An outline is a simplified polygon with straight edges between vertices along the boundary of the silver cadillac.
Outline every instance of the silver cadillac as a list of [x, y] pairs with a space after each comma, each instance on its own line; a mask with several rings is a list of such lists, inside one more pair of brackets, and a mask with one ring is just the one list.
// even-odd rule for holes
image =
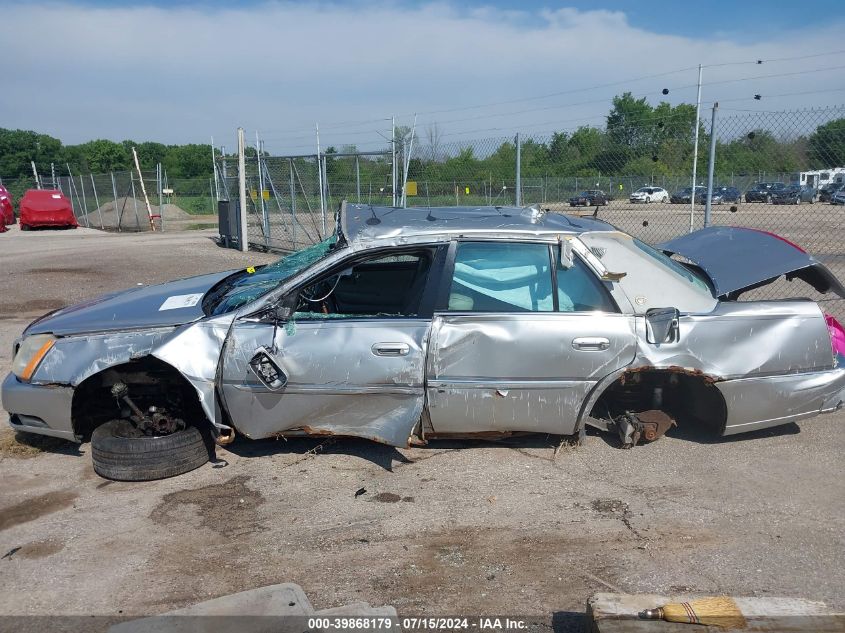
[[215, 443], [228, 443], [236, 437], [356, 436], [400, 447], [438, 437], [486, 437], [526, 432], [583, 437], [587, 425], [618, 435], [622, 447], [655, 440], [675, 424], [730, 435], [798, 421], [838, 409], [845, 399], [845, 361], [841, 326], [810, 300], [740, 301], [742, 294], [782, 277], [845, 298], [845, 289], [829, 270], [799, 247], [775, 235], [752, 229], [713, 226], [652, 247], [598, 219], [567, 216], [536, 208], [470, 207], [396, 209], [343, 203], [332, 237], [269, 265], [195, 277], [109, 295], [53, 312], [31, 323], [15, 344], [13, 370], [2, 385], [2, 401], [13, 429], [80, 441], [90, 436], [95, 470], [106, 478], [141, 480], [177, 475], [207, 462]]

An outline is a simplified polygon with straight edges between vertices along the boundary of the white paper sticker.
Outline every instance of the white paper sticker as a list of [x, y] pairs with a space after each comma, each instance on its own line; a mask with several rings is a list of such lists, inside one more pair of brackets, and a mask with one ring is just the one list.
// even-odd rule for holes
[[197, 294], [191, 294], [171, 296], [166, 299], [159, 309], [160, 311], [193, 307], [200, 301], [203, 295], [201, 292]]
[[61, 195], [59, 194], [53, 194], [50, 196], [54, 199], [61, 199]]

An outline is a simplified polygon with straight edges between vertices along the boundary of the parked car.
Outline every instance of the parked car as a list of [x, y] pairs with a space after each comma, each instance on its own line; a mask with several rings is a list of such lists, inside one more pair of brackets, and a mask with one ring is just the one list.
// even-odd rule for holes
[[799, 204], [802, 202], [814, 203], [816, 199], [816, 192], [815, 188], [804, 185], [792, 184], [782, 189], [772, 191], [771, 196], [771, 202], [774, 204]]
[[830, 203], [836, 205], [845, 205], [845, 188], [844, 188], [837, 191], [831, 198]]
[[[717, 187], [714, 187], [711, 196], [711, 204], [720, 205], [726, 202], [741, 202], [741, 193], [735, 187], [721, 186]], [[703, 192], [697, 193], [696, 201], [702, 204], [706, 204], [707, 196], [706, 187]]]
[[[672, 194], [670, 198], [671, 203], [676, 204], [690, 203], [693, 190], [692, 187], [686, 187]], [[706, 187], [700, 186], [695, 186], [695, 194], [698, 199], [702, 192], [706, 195]]]
[[607, 205], [611, 198], [611, 197], [601, 190], [588, 190], [568, 199], [571, 207], [580, 206], [592, 206]]
[[13, 198], [6, 188], [0, 185], [0, 225], [11, 225], [15, 224], [15, 218], [13, 206]]
[[660, 187], [643, 187], [632, 193], [629, 199], [631, 203], [635, 203], [668, 202], [670, 197], [668, 192], [664, 189]]
[[836, 182], [832, 183], [829, 183], [821, 187], [819, 191], [818, 198], [818, 202], [830, 202], [834, 194], [845, 189], [845, 182]]
[[[342, 203], [333, 236], [270, 265], [211, 274], [115, 293], [49, 313], [31, 323], [15, 344], [12, 372], [2, 384], [2, 403], [13, 429], [78, 441], [91, 435], [94, 470], [104, 477], [140, 481], [179, 474], [207, 462], [214, 441], [227, 444], [238, 432], [251, 439], [309, 435], [362, 437], [399, 447], [433, 438], [533, 432], [583, 436], [587, 424], [618, 435], [625, 447], [657, 438], [675, 423], [728, 435], [794, 422], [839, 408], [845, 398], [845, 351], [832, 347], [842, 328], [811, 300], [736, 301], [746, 291], [785, 275], [845, 298], [845, 289], [826, 267], [792, 243], [764, 231], [722, 226], [704, 228], [654, 248], [602, 221], [547, 212], [537, 208], [464, 207], [395, 209]], [[685, 265], [668, 257], [669, 252], [694, 263]]]
[[70, 202], [60, 190], [28, 190], [21, 199], [20, 206], [20, 220], [21, 230], [27, 230], [38, 227], [77, 228], [78, 224]]
[[746, 191], [745, 196], [745, 202], [771, 202], [773, 192], [785, 188], [785, 184], [781, 182], [758, 182], [753, 187]]

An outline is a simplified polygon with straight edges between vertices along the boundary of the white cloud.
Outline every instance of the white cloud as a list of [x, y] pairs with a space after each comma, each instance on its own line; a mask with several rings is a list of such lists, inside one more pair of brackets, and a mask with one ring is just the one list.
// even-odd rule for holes
[[[332, 126], [339, 122], [403, 115], [402, 123], [410, 123], [408, 113], [448, 109], [584, 88], [696, 65], [801, 56], [841, 48], [841, 25], [772, 36], [772, 40], [749, 43], [716, 36], [693, 39], [662, 32], [658, 21], [655, 33], [632, 27], [621, 12], [558, 9], [532, 13], [485, 8], [464, 10], [446, 2], [411, 6], [387, 2], [325, 3], [274, 2], [243, 8], [160, 8], [149, 6], [109, 8], [72, 4], [8, 5], [3, 8], [3, 35], [0, 39], [4, 87], [0, 94], [0, 126], [42, 130], [72, 143], [99, 137], [176, 142], [206, 142], [211, 134], [230, 145], [237, 125], [262, 131], [275, 151], [308, 149], [314, 120], [325, 126], [324, 141], [338, 145], [348, 142], [370, 147], [381, 142], [372, 124], [343, 129]], [[694, 101], [695, 70], [663, 78], [484, 109], [441, 113], [420, 118], [420, 126], [437, 119], [446, 134], [476, 130], [479, 137], [518, 130], [573, 128], [580, 123], [600, 124], [612, 96], [627, 89], [637, 94], [652, 93], [656, 103], [661, 87], [671, 87], [669, 101]], [[844, 87], [835, 71], [740, 83], [706, 84], [746, 76], [782, 73], [836, 66], [838, 57], [707, 69], [704, 100], [742, 98]], [[735, 107], [777, 109], [843, 103], [845, 92], [832, 92], [732, 103]]]

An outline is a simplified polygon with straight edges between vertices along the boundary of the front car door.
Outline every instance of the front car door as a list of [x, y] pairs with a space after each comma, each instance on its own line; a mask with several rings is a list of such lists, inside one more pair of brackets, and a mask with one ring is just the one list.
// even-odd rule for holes
[[435, 434], [463, 434], [520, 431], [572, 434], [576, 430], [579, 410], [585, 398], [600, 379], [633, 361], [636, 349], [633, 316], [621, 314], [605, 283], [600, 280], [593, 268], [577, 255], [563, 267], [557, 243], [482, 241], [461, 241], [454, 245], [447, 279], [435, 313], [427, 364], [427, 394], [431, 428]]
[[237, 430], [249, 437], [257, 438], [301, 432], [317, 435], [358, 436], [393, 445], [406, 447], [410, 434], [420, 418], [424, 402], [424, 372], [434, 294], [430, 281], [445, 260], [446, 247], [413, 247], [353, 255], [299, 286], [290, 301], [297, 309], [288, 322], [278, 323], [255, 317], [237, 319], [224, 349], [221, 387], [227, 409]]

